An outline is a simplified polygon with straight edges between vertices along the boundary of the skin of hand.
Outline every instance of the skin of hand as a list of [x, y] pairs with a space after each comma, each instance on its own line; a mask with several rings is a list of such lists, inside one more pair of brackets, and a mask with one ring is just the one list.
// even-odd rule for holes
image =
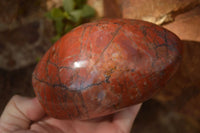
[[41, 106], [37, 99], [38, 98], [29, 98], [16, 95], [11, 98], [11, 99], [8, 103], [3, 112], [0, 118], [0, 133], [129, 133], [132, 127], [132, 125], [139, 110], [141, 106], [141, 104], [135, 105], [127, 108], [117, 113], [104, 117], [96, 119], [84, 121], [74, 120], [60, 120], [47, 116]]

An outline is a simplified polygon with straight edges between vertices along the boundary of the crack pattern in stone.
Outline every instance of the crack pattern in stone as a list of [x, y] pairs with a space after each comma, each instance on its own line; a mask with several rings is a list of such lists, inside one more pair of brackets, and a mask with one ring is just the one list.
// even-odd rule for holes
[[33, 74], [33, 86], [37, 96], [47, 113], [51, 116], [62, 119], [89, 119], [109, 114], [115, 112], [120, 109], [147, 100], [154, 94], [167, 82], [176, 70], [179, 63], [181, 51], [180, 40], [172, 33], [156, 25], [142, 21], [123, 19], [104, 19], [99, 21], [82, 25], [76, 28], [64, 36], [50, 48], [38, 64]]

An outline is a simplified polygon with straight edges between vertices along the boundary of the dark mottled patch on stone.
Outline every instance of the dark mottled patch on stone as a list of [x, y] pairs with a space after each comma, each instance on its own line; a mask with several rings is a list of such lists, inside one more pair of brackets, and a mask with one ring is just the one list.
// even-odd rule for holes
[[40, 24], [39, 26], [39, 22], [34, 22], [24, 25], [21, 26], [17, 28], [12, 30], [8, 30], [6, 31], [0, 32], [0, 40], [4, 40], [3, 41], [2, 43], [6, 43], [8, 42], [14, 44], [12, 45], [17, 45], [22, 46], [26, 44], [26, 43], [30, 43], [31, 44], [35, 42], [39, 39], [39, 35], [38, 31]]
[[16, 21], [20, 22], [21, 19], [31, 15], [32, 14], [36, 12], [38, 12], [39, 9], [41, 9], [41, 7], [44, 7], [46, 1], [36, 0], [32, 1], [34, 0], [0, 0], [0, 10], [1, 14], [0, 17], [0, 21], [4, 23], [13, 23], [11, 22]]
[[[5, 47], [5, 45], [4, 44], [0, 42], [0, 54], [4, 51]], [[1, 40], [0, 39], [0, 41], [1, 41]]]
[[150, 100], [146, 102], [145, 102], [142, 107], [135, 120], [133, 128], [131, 133], [161, 133], [159, 132], [166, 133], [199, 133], [200, 129], [198, 123], [197, 125], [193, 118], [188, 118], [179, 113], [172, 111], [171, 108], [168, 108], [162, 104], [155, 100]]
[[46, 51], [46, 49], [41, 45], [39, 45], [35, 47], [35, 50], [40, 53], [45, 53]]
[[18, 6], [23, 8], [19, 8], [18, 11], [18, 15], [22, 17], [25, 17], [31, 14], [39, 9], [42, 2], [41, 0], [33, 0], [35, 1], [31, 0], [21, 0], [18, 2]]
[[35, 65], [29, 65], [25, 67], [23, 67], [23, 68], [11, 71], [5, 71], [5, 70], [0, 68], [0, 115], [11, 97], [16, 94], [25, 96], [29, 97], [33, 97], [34, 95], [33, 88], [32, 90], [31, 77], [32, 73], [34, 69]]
[[6, 66], [7, 65], [9, 67], [14, 67], [16, 65], [16, 61], [12, 58], [8, 59]]

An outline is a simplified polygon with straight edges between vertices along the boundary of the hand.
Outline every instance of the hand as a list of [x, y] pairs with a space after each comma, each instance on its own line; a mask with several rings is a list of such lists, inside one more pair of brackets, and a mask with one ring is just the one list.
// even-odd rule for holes
[[74, 120], [60, 120], [47, 116], [36, 98], [30, 99], [32, 98], [27, 98], [20, 96], [14, 96], [9, 102], [5, 108], [5, 109], [0, 118], [0, 133], [36, 133], [129, 133], [131, 129], [132, 125], [141, 105], [141, 104], [126, 108], [126, 109], [122, 111], [106, 117], [93, 120], [84, 121]]

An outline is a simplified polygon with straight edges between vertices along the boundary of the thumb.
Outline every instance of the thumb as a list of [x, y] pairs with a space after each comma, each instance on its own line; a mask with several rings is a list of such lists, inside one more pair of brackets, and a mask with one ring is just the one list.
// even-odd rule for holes
[[1, 133], [1, 131], [8, 132], [16, 131], [22, 129], [28, 129], [32, 121], [36, 121], [40, 119], [44, 116], [45, 113], [40, 104], [36, 98], [29, 98], [16, 95], [11, 98], [11, 99], [8, 103], [3, 112], [0, 118], [0, 132]]

